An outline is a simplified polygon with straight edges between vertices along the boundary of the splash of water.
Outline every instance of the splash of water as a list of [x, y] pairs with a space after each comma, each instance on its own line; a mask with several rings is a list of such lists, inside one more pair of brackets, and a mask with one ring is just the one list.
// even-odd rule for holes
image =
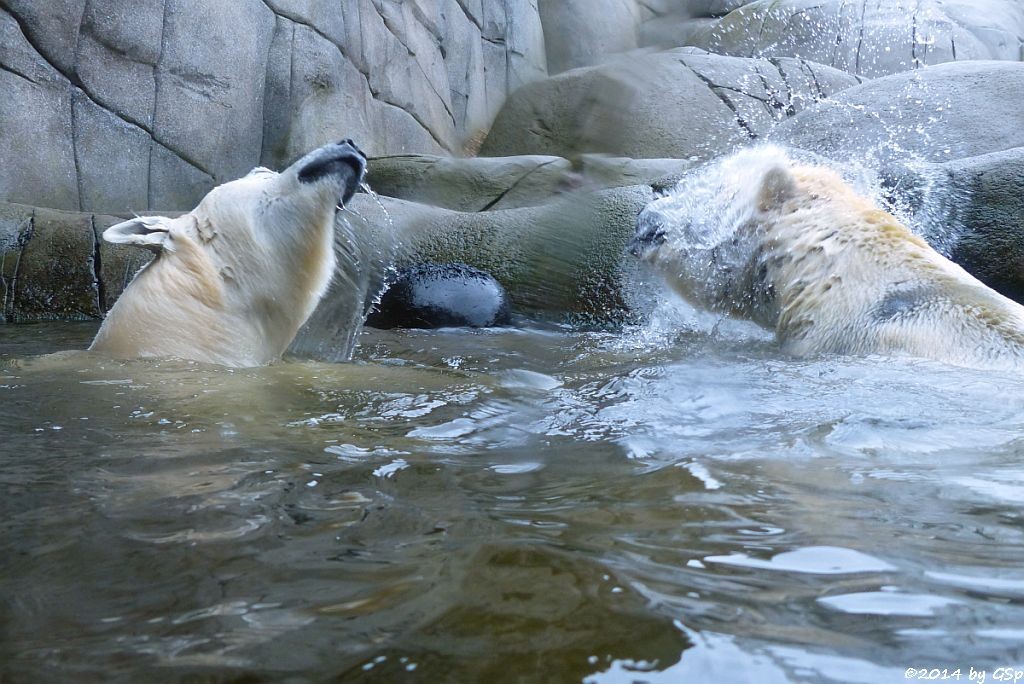
[[364, 181], [360, 187], [371, 202], [359, 194], [345, 206], [340, 205], [335, 221], [335, 254], [337, 263], [332, 281], [319, 306], [290, 347], [291, 353], [304, 357], [334, 362], [350, 360], [368, 312], [378, 302], [393, 271], [396, 258], [403, 244], [391, 216], [381, 198]]
[[[680, 270], [674, 280], [684, 286], [686, 298], [712, 314], [686, 308], [668, 307], [656, 302], [641, 329], [630, 336], [631, 343], [643, 345], [665, 339], [674, 330], [729, 332], [747, 336], [749, 331], [733, 326], [721, 327], [722, 317], [737, 309], [757, 312], [758, 281], [753, 272], [762, 239], [756, 228], [756, 194], [767, 170], [776, 166], [808, 165], [829, 167], [839, 173], [855, 190], [889, 212], [948, 257], [962, 231], [954, 216], [954, 207], [963, 200], [963, 192], [953, 187], [941, 166], [909, 159], [899, 169], [890, 165], [885, 173], [877, 171], [876, 160], [869, 157], [849, 158], [839, 161], [801, 150], [773, 145], [764, 145], [742, 151], [691, 171], [672, 189], [646, 207], [637, 219], [638, 234], [664, 232], [666, 246], [673, 251], [672, 267]], [[664, 301], [665, 291], [647, 282], [640, 289], [660, 292], [656, 299]], [[773, 325], [767, 318], [761, 325]]]

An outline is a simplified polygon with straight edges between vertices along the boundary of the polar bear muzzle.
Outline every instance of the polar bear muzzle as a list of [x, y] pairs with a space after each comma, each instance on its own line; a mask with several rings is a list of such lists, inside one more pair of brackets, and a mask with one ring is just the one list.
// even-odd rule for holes
[[298, 162], [298, 181], [303, 184], [312, 184], [328, 179], [342, 179], [345, 185], [341, 203], [346, 205], [355, 194], [362, 180], [366, 166], [366, 155], [349, 139], [345, 139], [336, 144], [319, 148]]

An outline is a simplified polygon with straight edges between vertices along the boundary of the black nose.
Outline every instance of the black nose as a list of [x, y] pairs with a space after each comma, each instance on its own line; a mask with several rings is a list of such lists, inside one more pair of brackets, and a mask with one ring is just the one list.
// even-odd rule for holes
[[341, 202], [346, 203], [353, 197], [362, 181], [366, 168], [366, 156], [351, 139], [346, 139], [334, 144], [325, 146], [311, 153], [298, 162], [298, 180], [304, 184], [314, 183], [330, 177], [343, 180], [344, 186]]
[[659, 225], [654, 225], [642, 226], [638, 227], [638, 231], [633, 238], [627, 245], [627, 249], [632, 256], [641, 257], [646, 250], [664, 243], [665, 239], [665, 230]]
[[351, 138], [346, 138], [336, 143], [340, 146], [346, 146], [350, 148], [357, 154], [365, 159], [368, 157], [356, 144]]

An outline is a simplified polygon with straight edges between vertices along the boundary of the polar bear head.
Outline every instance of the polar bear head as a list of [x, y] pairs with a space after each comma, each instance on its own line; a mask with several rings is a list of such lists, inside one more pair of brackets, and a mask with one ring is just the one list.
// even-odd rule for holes
[[110, 227], [102, 235], [107, 242], [142, 246], [156, 253], [156, 259], [136, 276], [108, 315], [91, 348], [123, 358], [170, 356], [236, 366], [262, 365], [279, 357], [314, 309], [329, 284], [335, 267], [334, 238], [335, 211], [353, 197], [363, 177], [366, 157], [349, 139], [313, 151], [281, 173], [258, 167], [244, 177], [213, 189], [192, 212], [176, 218], [154, 216], [138, 217]]
[[662, 272], [671, 286], [685, 299], [705, 309], [751, 319], [770, 327], [774, 325], [771, 303], [772, 293], [762, 270], [765, 251], [771, 244], [764, 231], [775, 222], [774, 215], [795, 191], [791, 160], [782, 149], [771, 145], [745, 150], [705, 167], [685, 178], [667, 195], [650, 203], [638, 217], [636, 233], [629, 246], [630, 251]]

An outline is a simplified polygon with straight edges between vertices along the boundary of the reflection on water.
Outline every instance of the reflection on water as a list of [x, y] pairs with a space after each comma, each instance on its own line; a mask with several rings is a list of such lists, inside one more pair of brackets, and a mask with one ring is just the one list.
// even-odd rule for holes
[[48, 324], [0, 327], [0, 569], [0, 681], [44, 681], [253, 678], [257, 680], [699, 682], [902, 681], [905, 667], [996, 667], [1023, 660], [1024, 583], [1023, 379], [908, 359], [872, 358], [789, 359], [752, 327], [661, 311], [647, 328], [617, 335], [530, 326], [498, 331], [364, 332], [353, 364], [288, 361], [264, 369], [230, 370], [183, 362], [115, 362], [84, 353], [41, 354], [86, 347], [93, 324]]

